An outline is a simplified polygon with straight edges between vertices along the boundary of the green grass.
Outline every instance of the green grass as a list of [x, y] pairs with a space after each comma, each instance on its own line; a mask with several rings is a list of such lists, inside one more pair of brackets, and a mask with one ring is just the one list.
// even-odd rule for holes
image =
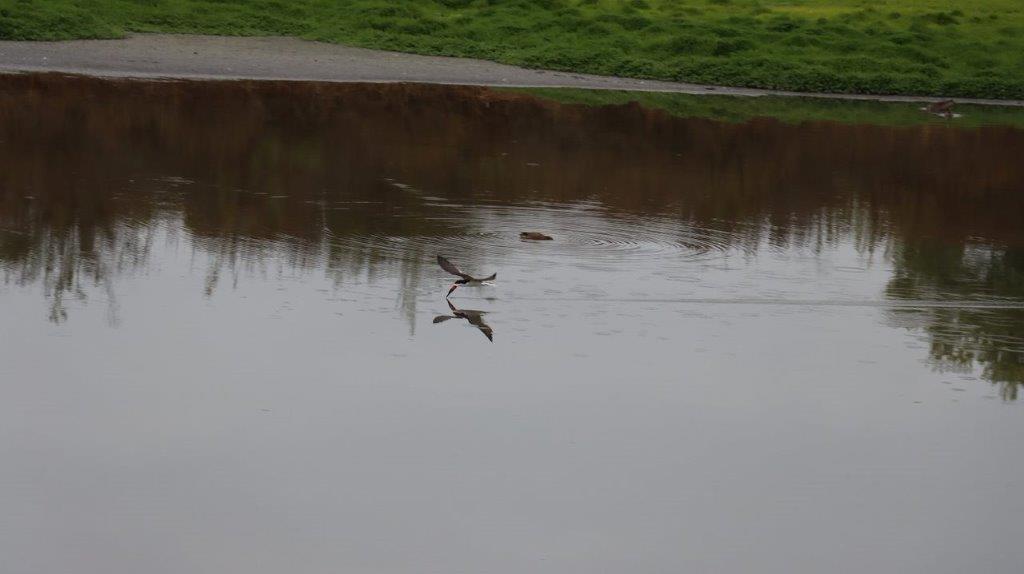
[[600, 90], [560, 88], [502, 88], [503, 91], [527, 94], [565, 104], [592, 106], [624, 105], [634, 103], [649, 109], [658, 109], [674, 116], [688, 118], [701, 118], [737, 123], [768, 117], [787, 123], [823, 121], [851, 124], [893, 126], [933, 125], [957, 128], [973, 128], [985, 126], [1006, 126], [1024, 129], [1024, 108], [1018, 107], [978, 105], [957, 105], [956, 110], [960, 117], [947, 119], [922, 111], [922, 103], [911, 103], [845, 100], [804, 97], [756, 97]]
[[0, 38], [21, 40], [119, 37], [132, 32], [160, 32], [238, 35], [288, 35], [352, 45], [420, 53], [476, 57], [525, 66], [605, 74], [791, 90], [889, 94], [921, 94], [1024, 99], [1024, 2], [1015, 0], [605, 0], [0, 0]]

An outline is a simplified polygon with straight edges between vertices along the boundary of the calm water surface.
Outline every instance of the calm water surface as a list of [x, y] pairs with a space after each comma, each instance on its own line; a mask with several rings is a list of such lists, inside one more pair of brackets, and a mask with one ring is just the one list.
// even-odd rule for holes
[[[1024, 375], [1024, 134], [1013, 128], [895, 127], [758, 120], [734, 124], [674, 117], [633, 106], [586, 108], [475, 88], [248, 83], [115, 82], [10, 75], [0, 79], [0, 525], [0, 570], [6, 573], [647, 572], [1015, 572], [1024, 561], [1024, 413], [1017, 399]], [[443, 297], [451, 281], [433, 260], [441, 252], [475, 274], [499, 273], [496, 286], [455, 291], [456, 319]], [[519, 231], [551, 233], [552, 242], [522, 242]]]

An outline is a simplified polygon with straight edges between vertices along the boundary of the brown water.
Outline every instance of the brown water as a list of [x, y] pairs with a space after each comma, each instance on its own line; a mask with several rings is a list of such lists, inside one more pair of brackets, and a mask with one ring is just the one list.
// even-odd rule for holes
[[[12, 76], [0, 78], [0, 509], [0, 571], [7, 573], [518, 572], [1012, 572], [1023, 563], [1024, 413], [1017, 398], [1024, 375], [1024, 132], [1009, 128], [891, 127], [758, 120], [740, 124], [676, 118], [637, 107], [585, 108], [481, 89], [387, 85], [128, 82]], [[450, 310], [443, 296], [452, 280], [433, 261], [441, 252], [477, 276], [498, 272], [496, 286], [457, 289]], [[522, 242], [518, 233], [547, 232], [554, 242]]]

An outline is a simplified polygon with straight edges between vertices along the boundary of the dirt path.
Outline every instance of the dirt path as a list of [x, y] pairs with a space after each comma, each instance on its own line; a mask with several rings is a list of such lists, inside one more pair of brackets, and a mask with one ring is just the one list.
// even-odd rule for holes
[[[934, 101], [939, 98], [921, 97], [802, 93], [632, 79], [528, 69], [472, 59], [424, 56], [357, 48], [290, 38], [265, 38], [146, 34], [119, 40], [80, 40], [60, 42], [22, 42], [0, 41], [0, 72], [46, 71], [115, 77], [221, 79], [305, 80], [348, 82], [410, 82], [517, 87], [562, 87], [751, 96], [774, 95], [893, 101]], [[1024, 101], [956, 98], [958, 102], [995, 105], [1024, 106]]]

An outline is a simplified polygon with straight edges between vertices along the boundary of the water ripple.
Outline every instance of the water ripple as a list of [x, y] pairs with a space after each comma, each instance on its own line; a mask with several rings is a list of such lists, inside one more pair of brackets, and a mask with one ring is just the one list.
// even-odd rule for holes
[[[699, 227], [675, 218], [613, 215], [590, 205], [533, 204], [523, 205], [477, 205], [455, 204], [422, 206], [424, 219], [437, 228], [450, 228], [452, 233], [413, 235], [400, 237], [371, 233], [358, 236], [335, 236], [330, 239], [335, 246], [371, 251], [380, 256], [402, 259], [436, 251], [454, 255], [485, 254], [490, 257], [513, 262], [536, 258], [552, 259], [592, 268], [613, 268], [626, 259], [670, 260], [674, 262], [688, 262], [712, 259], [743, 243], [741, 234]], [[521, 231], [541, 231], [554, 237], [553, 241], [534, 242], [519, 240]]]

